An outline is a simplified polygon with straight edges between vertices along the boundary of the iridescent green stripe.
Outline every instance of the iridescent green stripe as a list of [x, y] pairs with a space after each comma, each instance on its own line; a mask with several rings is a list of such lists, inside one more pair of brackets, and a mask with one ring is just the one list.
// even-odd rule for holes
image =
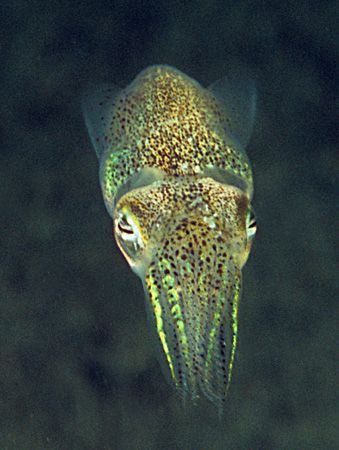
[[236, 347], [237, 343], [238, 325], [238, 306], [240, 293], [241, 283], [241, 279], [239, 275], [235, 275], [234, 285], [235, 285], [233, 301], [232, 316], [232, 332], [233, 330], [232, 346], [230, 360], [229, 364], [228, 379], [227, 390], [230, 384], [232, 376], [232, 372], [235, 355]]
[[154, 279], [150, 274], [149, 279], [149, 290], [151, 303], [154, 311], [156, 322], [157, 331], [165, 354], [168, 363], [172, 378], [176, 386], [178, 386], [178, 381], [176, 377], [172, 360], [168, 346], [163, 326], [163, 313], [159, 299], [159, 292], [156, 286], [156, 284]]
[[[216, 344], [216, 340], [215, 340], [218, 328], [219, 328], [222, 315], [222, 310], [225, 302], [223, 289], [220, 289], [220, 293], [218, 297], [217, 307], [212, 320], [214, 324], [209, 334], [208, 347], [205, 366], [205, 377], [207, 371], [208, 371]], [[223, 281], [223, 287], [226, 287], [226, 280]]]
[[[184, 319], [179, 301], [180, 297], [178, 290], [175, 286], [176, 285], [174, 277], [169, 273], [163, 278], [162, 281], [167, 299], [169, 303], [171, 314], [173, 318], [179, 333], [178, 339], [180, 343], [181, 352], [188, 367], [191, 368], [192, 362], [189, 356], [189, 349], [187, 336], [186, 332]], [[159, 267], [160, 273], [164, 273], [171, 270], [171, 266], [168, 261], [164, 261], [159, 263]]]

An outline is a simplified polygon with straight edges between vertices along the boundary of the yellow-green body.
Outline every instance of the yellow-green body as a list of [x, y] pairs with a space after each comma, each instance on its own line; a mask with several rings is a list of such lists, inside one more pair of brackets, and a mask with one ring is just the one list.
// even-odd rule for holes
[[[209, 90], [170, 66], [153, 66], [143, 71], [124, 91], [107, 85], [85, 99], [84, 106], [86, 122], [100, 161], [100, 178], [105, 204], [114, 221], [114, 229], [117, 243], [132, 268], [142, 279], [151, 316], [156, 328], [168, 372], [176, 387], [185, 397], [196, 398], [202, 393], [208, 398], [218, 404], [224, 399], [230, 381], [236, 345], [238, 305], [241, 283], [241, 269], [247, 259], [255, 229], [251, 217], [250, 201], [253, 193], [252, 173], [244, 148], [248, 139], [253, 120], [253, 97], [248, 102], [241, 97], [241, 108], [232, 98], [232, 84], [225, 85], [225, 80]], [[228, 96], [223, 96], [223, 86]], [[243, 120], [242, 111], [247, 118]]]

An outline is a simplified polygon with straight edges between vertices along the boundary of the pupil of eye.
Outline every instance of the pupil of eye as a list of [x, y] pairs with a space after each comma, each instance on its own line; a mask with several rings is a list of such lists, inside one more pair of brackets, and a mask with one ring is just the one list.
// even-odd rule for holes
[[124, 217], [118, 223], [118, 227], [121, 232], [129, 234], [133, 234], [134, 232], [131, 226]]
[[256, 219], [254, 214], [253, 211], [250, 210], [248, 214], [248, 229], [255, 230], [256, 228]]

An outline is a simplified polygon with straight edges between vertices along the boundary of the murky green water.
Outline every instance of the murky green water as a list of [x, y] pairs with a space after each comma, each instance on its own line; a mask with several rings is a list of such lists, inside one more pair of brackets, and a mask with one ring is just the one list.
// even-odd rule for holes
[[[335, 35], [335, 2], [215, 2], [58, 2], [26, 1], [3, 2], [1, 9], [1, 102], [0, 106], [2, 231], [1, 238], [0, 357], [0, 450], [276, 450], [334, 449], [338, 447], [336, 353], [338, 278], [336, 267], [335, 204], [337, 145], [334, 98], [336, 90], [335, 61], [338, 57]], [[255, 189], [253, 204], [257, 215], [258, 231], [250, 258], [244, 270], [244, 285], [239, 314], [239, 345], [224, 415], [220, 421], [213, 408], [203, 403], [185, 410], [170, 385], [166, 382], [158, 365], [146, 316], [142, 285], [129, 269], [112, 238], [112, 225], [102, 202], [97, 173], [97, 161], [83, 125], [79, 100], [83, 91], [97, 82], [114, 82], [124, 87], [142, 69], [153, 63], [171, 64], [207, 86], [234, 67], [248, 67], [258, 84], [258, 108], [254, 132], [247, 151], [253, 166]]]

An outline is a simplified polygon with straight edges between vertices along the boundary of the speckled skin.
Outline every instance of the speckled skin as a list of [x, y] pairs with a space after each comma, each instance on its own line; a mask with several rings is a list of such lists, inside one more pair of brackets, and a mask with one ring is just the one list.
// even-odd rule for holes
[[168, 176], [184, 176], [200, 174], [207, 168], [216, 167], [232, 172], [247, 182], [247, 192], [252, 193], [252, 173], [246, 155], [224, 131], [227, 120], [222, 107], [210, 91], [204, 89], [196, 82], [170, 66], [152, 66], [141, 73], [118, 97], [115, 102], [115, 107], [109, 122], [105, 116], [107, 134], [103, 138], [110, 144], [106, 155], [102, 160], [102, 178], [103, 190], [106, 203], [110, 205], [118, 189], [131, 175], [145, 167], [161, 168]]
[[[117, 95], [111, 113], [101, 118], [105, 133], [97, 138], [103, 140], [106, 149], [101, 158], [101, 181], [105, 202], [113, 217], [116, 240], [130, 265], [143, 281], [150, 313], [156, 327], [166, 366], [171, 378], [181, 394], [194, 400], [202, 393], [218, 405], [222, 404], [230, 381], [236, 345], [238, 304], [241, 285], [241, 269], [247, 259], [251, 244], [247, 237], [246, 224], [253, 189], [251, 169], [245, 153], [224, 130], [229, 128], [223, 105], [207, 90], [177, 70], [167, 66], [154, 66], [143, 71], [130, 86]], [[242, 180], [244, 188], [219, 182], [207, 171], [214, 168], [222, 169]], [[126, 240], [118, 227], [122, 216], [133, 223], [138, 234], [138, 242]], [[145, 184], [132, 183], [121, 194], [121, 189], [137, 175], [150, 168], [156, 170]]]

